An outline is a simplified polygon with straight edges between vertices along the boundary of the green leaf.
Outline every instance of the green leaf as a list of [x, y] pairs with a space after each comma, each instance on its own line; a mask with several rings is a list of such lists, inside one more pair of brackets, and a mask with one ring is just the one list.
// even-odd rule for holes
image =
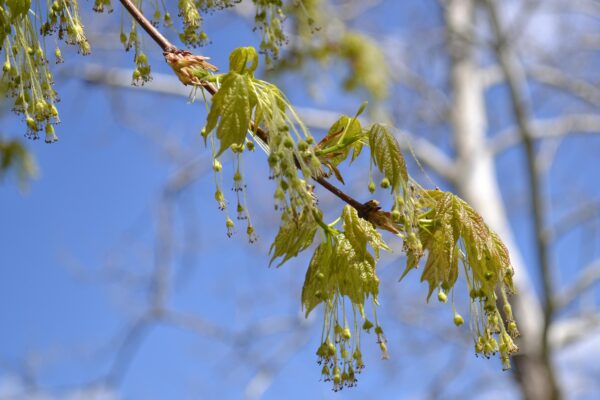
[[252, 111], [256, 104], [257, 100], [251, 85], [251, 78], [246, 75], [239, 74], [235, 72], [229, 72], [222, 77], [220, 90], [214, 95], [210, 111], [207, 117], [207, 122], [203, 132], [205, 139], [217, 126], [217, 135], [221, 143], [220, 148], [216, 155], [217, 157], [233, 144], [243, 144], [247, 132], [250, 126]]
[[[239, 74], [246, 73], [251, 75], [256, 69], [258, 65], [258, 54], [254, 47], [242, 47], [238, 48], [231, 52], [229, 59], [229, 70], [232, 72], [241, 73]], [[250, 64], [248, 67], [248, 62]]]
[[282, 257], [276, 267], [279, 267], [291, 258], [296, 256], [311, 245], [318, 226], [313, 216], [311, 211], [305, 208], [299, 216], [295, 218], [291, 212], [284, 212], [282, 215], [282, 222], [278, 233], [270, 248], [271, 259], [269, 264], [272, 264], [277, 258]]
[[370, 295], [376, 298], [378, 294], [379, 280], [375, 272], [375, 259], [370, 253], [366, 252], [361, 254], [361, 249], [354, 246], [343, 233], [336, 238], [337, 242], [334, 251], [333, 261], [334, 263], [333, 269], [336, 273], [336, 278], [338, 289], [341, 294], [346, 296], [356, 305], [362, 308], [367, 297]]
[[333, 246], [328, 238], [317, 247], [309, 264], [306, 274], [304, 284], [302, 290], [301, 300], [304, 307], [306, 317], [318, 304], [327, 299], [332, 299], [335, 293], [335, 283], [330, 279], [332, 275], [332, 266]]
[[396, 192], [407, 184], [408, 180], [408, 174], [405, 161], [397, 141], [385, 126], [380, 124], [374, 124], [368, 132], [369, 142], [371, 149], [371, 154], [373, 162], [391, 183], [392, 191]]
[[[506, 286], [512, 290], [512, 269], [507, 249], [496, 234], [486, 225], [481, 216], [477, 213], [464, 201], [451, 193], [437, 190], [425, 191], [425, 200], [430, 202], [429, 206], [433, 212], [430, 218], [433, 222], [433, 226], [429, 230], [421, 229], [421, 239], [423, 246], [429, 253], [421, 280], [427, 280], [429, 284], [428, 300], [435, 287], [442, 287], [445, 291], [452, 287], [457, 279], [458, 271], [458, 260], [462, 259], [476, 287], [482, 290], [489, 298], [493, 298], [497, 286], [502, 287]], [[464, 249], [465, 255], [461, 254], [460, 248]]]
[[375, 259], [369, 252], [362, 253], [344, 234], [338, 234], [335, 238], [329, 237], [318, 246], [309, 264], [302, 292], [302, 302], [307, 316], [321, 302], [333, 300], [336, 293], [343, 296], [347, 296], [362, 312], [365, 301], [369, 295], [376, 299], [379, 287], [379, 280], [375, 271]]
[[379, 258], [379, 254], [380, 248], [390, 252], [391, 250], [384, 241], [379, 233], [369, 221], [359, 217], [357, 212], [353, 207], [346, 205], [342, 213], [342, 218], [344, 230], [344, 235], [351, 244], [359, 256], [363, 257], [367, 251], [367, 243], [373, 248], [376, 258]]
[[353, 160], [360, 153], [361, 141], [364, 143], [364, 134], [360, 122], [355, 118], [343, 115], [332, 125], [327, 134], [316, 146], [317, 153], [322, 160], [330, 163], [335, 167], [346, 159], [351, 149], [354, 149]]

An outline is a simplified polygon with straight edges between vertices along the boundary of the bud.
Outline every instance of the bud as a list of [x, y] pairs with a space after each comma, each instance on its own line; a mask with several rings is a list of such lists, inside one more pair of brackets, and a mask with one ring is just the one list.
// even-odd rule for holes
[[386, 176], [385, 179], [384, 177], [380, 183], [380, 187], [384, 189], [386, 189], [390, 187], [391, 185], [389, 180]]
[[374, 192], [376, 188], [375, 184], [371, 179], [368, 185], [368, 189], [370, 193], [374, 193]]
[[447, 295], [441, 290], [439, 291], [438, 292], [438, 300], [443, 303], [446, 303], [447, 301]]
[[343, 339], [349, 340], [351, 337], [351, 333], [349, 328], [347, 327], [343, 329], [341, 335]]
[[220, 172], [222, 169], [222, 165], [218, 159], [214, 159], [213, 161], [213, 165], [212, 167], [215, 172]]
[[457, 326], [461, 326], [464, 322], [464, 321], [463, 317], [459, 314], [455, 312], [454, 317], [454, 324]]
[[370, 320], [366, 319], [363, 324], [362, 327], [362, 329], [368, 332], [369, 332], [371, 328], [373, 328], [374, 325], [373, 324]]

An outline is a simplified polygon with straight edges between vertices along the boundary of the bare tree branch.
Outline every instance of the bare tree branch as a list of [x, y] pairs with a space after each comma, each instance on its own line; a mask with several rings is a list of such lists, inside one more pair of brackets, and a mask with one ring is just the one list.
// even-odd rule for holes
[[[530, 122], [532, 138], [537, 140], [544, 139], [556, 138], [572, 134], [596, 134], [600, 133], [600, 115], [594, 114], [573, 114], [558, 117], [539, 120], [534, 120]], [[489, 143], [489, 150], [494, 154], [499, 154], [513, 146], [518, 145], [522, 141], [519, 135], [518, 130], [514, 128], [510, 128], [497, 134]]]
[[554, 349], [563, 349], [569, 345], [577, 342], [589, 336], [594, 333], [598, 333], [598, 328], [600, 328], [600, 314], [594, 314], [590, 315], [557, 321], [553, 324], [550, 334], [550, 341]]
[[583, 80], [575, 78], [556, 68], [541, 65], [539, 66], [527, 67], [526, 75], [539, 82], [554, 87], [583, 100], [596, 107], [600, 107], [600, 90], [597, 86]]
[[545, 225], [544, 216], [546, 208], [539, 173], [536, 164], [536, 154], [534, 146], [533, 129], [530, 124], [529, 105], [524, 90], [526, 83], [526, 78], [523, 71], [518, 62], [502, 29], [497, 7], [497, 3], [492, 0], [484, 0], [487, 9], [496, 42], [494, 48], [497, 58], [506, 80], [510, 96], [513, 114], [518, 127], [518, 132], [525, 149], [530, 197], [530, 208], [533, 215], [535, 246], [539, 272], [543, 289], [544, 320], [541, 340], [542, 344], [542, 358], [546, 365], [548, 373], [548, 382], [551, 386], [549, 395], [553, 399], [558, 400], [561, 396], [551, 358], [551, 351], [548, 334], [555, 312], [553, 301], [553, 283], [549, 247], [545, 235]]
[[556, 241], [568, 233], [582, 224], [590, 221], [594, 218], [600, 216], [600, 201], [594, 201], [583, 205], [568, 213], [557, 221], [552, 229], [547, 229], [545, 235], [550, 243], [551, 242]]
[[596, 260], [582, 269], [574, 283], [563, 290], [560, 294], [556, 295], [554, 301], [557, 308], [558, 309], [566, 308], [579, 298], [581, 294], [595, 285], [600, 281], [600, 260]]

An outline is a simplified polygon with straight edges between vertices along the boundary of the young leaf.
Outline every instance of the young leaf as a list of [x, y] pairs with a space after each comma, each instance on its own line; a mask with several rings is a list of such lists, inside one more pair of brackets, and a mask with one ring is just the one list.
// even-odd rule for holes
[[[230, 54], [229, 61], [230, 61], [229, 68], [230, 71], [239, 73], [241, 74], [246, 73], [252, 75], [258, 65], [258, 54], [254, 47], [242, 47], [236, 49]], [[248, 67], [248, 62], [250, 64]]]
[[284, 212], [282, 215], [282, 221], [280, 229], [275, 239], [270, 248], [270, 252], [272, 255], [270, 262], [271, 265], [277, 258], [282, 257], [282, 259], [275, 267], [279, 267], [291, 258], [296, 256], [311, 245], [318, 226], [310, 210], [304, 209], [298, 217], [294, 218], [290, 212]]
[[302, 290], [301, 301], [305, 309], [305, 315], [308, 316], [311, 311], [319, 304], [325, 300], [333, 298], [335, 287], [332, 277], [332, 266], [333, 246], [328, 238], [317, 247], [309, 264], [306, 274], [304, 284]]
[[360, 143], [364, 137], [360, 122], [355, 118], [343, 115], [332, 125], [327, 134], [316, 146], [317, 153], [322, 160], [336, 166], [346, 159], [351, 149], [354, 148], [355, 155], [353, 159], [357, 156], [360, 151]]
[[405, 186], [408, 181], [408, 175], [405, 160], [400, 150], [400, 148], [395, 138], [384, 125], [374, 123], [368, 133], [370, 149], [373, 162], [379, 169], [389, 180], [391, 184], [392, 191], [397, 192], [400, 188]]
[[344, 234], [347, 239], [352, 245], [360, 257], [364, 256], [367, 251], [366, 247], [367, 243], [373, 248], [376, 258], [379, 258], [379, 254], [380, 248], [390, 252], [391, 250], [383, 240], [379, 233], [370, 222], [359, 217], [357, 212], [353, 207], [346, 205], [342, 213], [342, 218], [344, 229]]
[[235, 72], [229, 72], [223, 76], [220, 89], [213, 98], [211, 108], [207, 118], [207, 122], [203, 132], [205, 139], [217, 126], [217, 135], [221, 143], [220, 148], [215, 157], [217, 157], [233, 144], [243, 144], [247, 132], [249, 128], [253, 109], [257, 101], [256, 96], [251, 87], [251, 78], [246, 75], [239, 74]]

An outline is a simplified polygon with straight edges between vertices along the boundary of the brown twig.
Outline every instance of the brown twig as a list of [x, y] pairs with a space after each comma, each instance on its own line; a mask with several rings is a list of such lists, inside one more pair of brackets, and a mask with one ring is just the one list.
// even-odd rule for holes
[[[382, 226], [377, 221], [386, 220], [384, 213], [377, 207], [375, 202], [371, 201], [363, 204], [346, 193], [322, 177], [314, 177], [314, 180], [327, 190], [357, 210], [358, 214], [363, 218], [368, 220], [378, 226], [396, 233], [391, 227]], [[179, 49], [161, 34], [157, 29], [144, 15], [131, 0], [120, 0], [121, 3], [130, 14], [136, 21], [161, 48], [165, 56], [174, 55], [192, 55], [189, 52]], [[264, 129], [251, 122], [252, 131], [264, 142], [268, 143], [269, 135]], [[200, 84], [208, 93], [214, 96], [218, 90], [216, 86], [210, 82], [202, 81]]]

